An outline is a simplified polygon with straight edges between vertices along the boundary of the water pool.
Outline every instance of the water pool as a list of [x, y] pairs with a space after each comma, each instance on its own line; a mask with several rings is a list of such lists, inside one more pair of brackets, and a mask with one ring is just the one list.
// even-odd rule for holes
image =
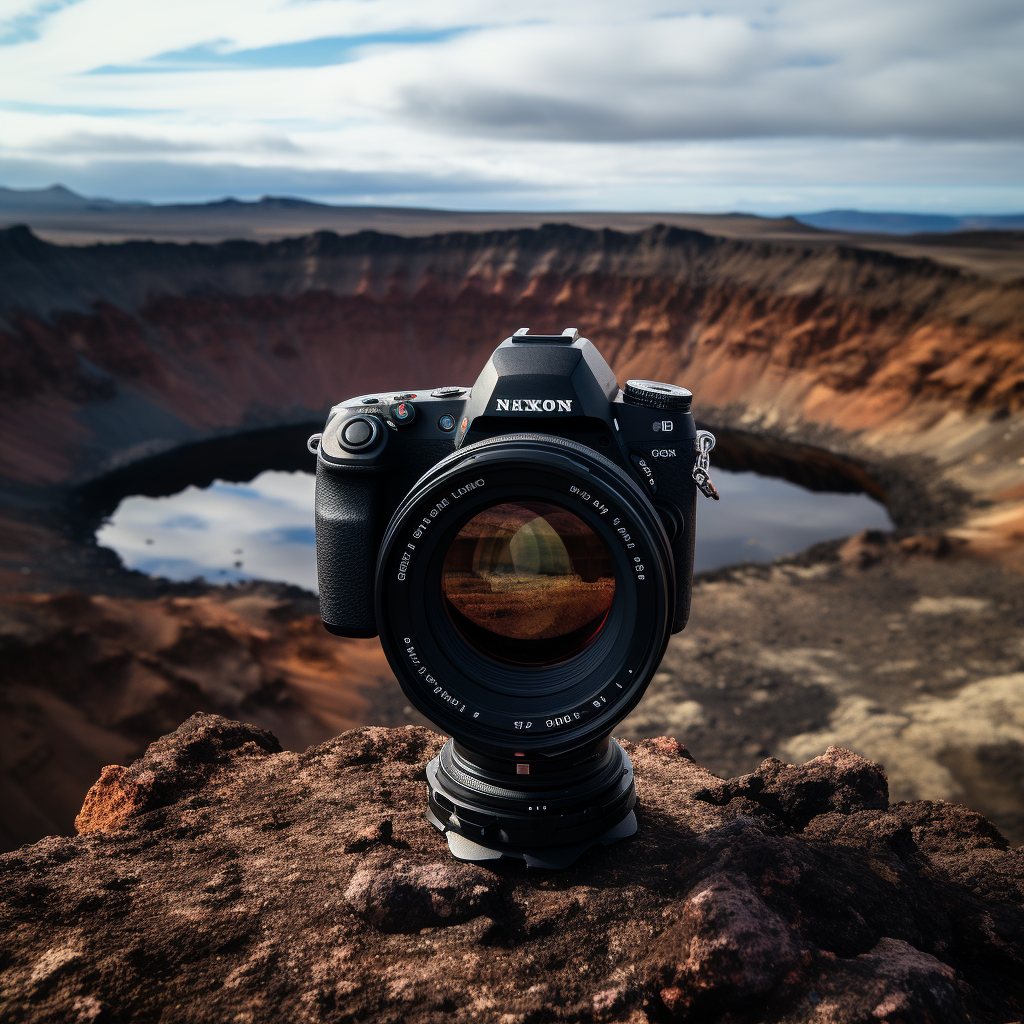
[[[245, 484], [216, 481], [207, 488], [190, 487], [169, 497], [126, 497], [96, 534], [99, 543], [116, 551], [127, 567], [152, 575], [177, 580], [204, 579], [212, 583], [259, 579], [279, 581], [317, 590], [313, 517], [315, 477], [308, 473], [269, 470]], [[797, 552], [816, 542], [844, 536], [869, 528], [893, 529], [884, 505], [863, 494], [811, 491], [782, 480], [751, 473], [712, 469], [722, 500], [714, 503], [699, 497], [695, 572], [745, 561], [768, 561], [780, 555]]]

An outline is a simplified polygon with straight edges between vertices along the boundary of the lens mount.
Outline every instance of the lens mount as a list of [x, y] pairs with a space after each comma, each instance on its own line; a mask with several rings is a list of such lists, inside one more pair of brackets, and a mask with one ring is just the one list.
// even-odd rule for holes
[[501, 435], [458, 450], [421, 478], [395, 513], [381, 547], [376, 576], [376, 614], [383, 649], [409, 701], [468, 751], [502, 760], [561, 758], [600, 742], [639, 701], [665, 650], [674, 612], [673, 562], [664, 526], [646, 495], [623, 471], [591, 448], [547, 434]]

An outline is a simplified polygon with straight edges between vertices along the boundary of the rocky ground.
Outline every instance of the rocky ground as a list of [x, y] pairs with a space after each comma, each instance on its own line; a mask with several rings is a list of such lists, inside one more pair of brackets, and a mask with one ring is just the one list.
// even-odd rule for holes
[[[339, 640], [323, 630], [314, 596], [292, 587], [257, 584], [226, 588], [172, 587], [164, 582], [165, 596], [116, 597], [71, 591], [50, 595], [1, 595], [0, 604], [0, 849], [10, 849], [52, 833], [69, 834], [87, 788], [105, 765], [133, 761], [150, 742], [197, 711], [223, 713], [270, 728], [289, 749], [302, 750], [355, 725], [373, 721], [379, 691], [393, 704], [398, 689], [377, 641]], [[120, 571], [116, 589], [129, 593], [133, 575]]]
[[1024, 895], [1022, 859], [980, 815], [944, 802], [888, 803], [885, 778], [876, 765], [837, 748], [799, 768], [768, 760], [754, 774], [723, 782], [692, 762], [675, 741], [662, 738], [628, 746], [636, 768], [640, 829], [634, 838], [591, 852], [565, 872], [531, 871], [517, 861], [465, 866], [451, 859], [444, 840], [424, 819], [424, 767], [441, 738], [422, 728], [353, 730], [301, 753], [282, 751], [270, 732], [214, 716], [196, 715], [130, 767], [106, 769], [83, 807], [78, 838], [51, 838], [0, 858], [0, 1015], [6, 1021], [495, 1021], [505, 1024], [548, 1021], [720, 1021], [727, 1024], [1006, 1022], [1024, 1015]]
[[750, 771], [768, 754], [799, 763], [837, 744], [884, 764], [894, 798], [958, 800], [988, 816], [1015, 845], [1024, 842], [1024, 583], [1020, 574], [977, 559], [960, 557], [937, 538], [903, 539], [871, 534], [770, 565], [739, 566], [704, 575], [695, 585], [691, 623], [674, 639], [644, 701], [618, 730], [632, 739], [668, 733], [686, 742], [699, 763], [722, 776]]

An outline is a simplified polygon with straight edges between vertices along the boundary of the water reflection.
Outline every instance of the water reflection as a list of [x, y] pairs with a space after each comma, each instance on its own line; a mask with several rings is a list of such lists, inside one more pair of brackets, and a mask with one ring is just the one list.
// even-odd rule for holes
[[128, 568], [174, 580], [189, 580], [199, 576], [215, 584], [256, 578], [292, 583], [311, 590], [317, 590], [313, 517], [315, 477], [309, 473], [266, 471], [245, 485], [218, 481], [206, 489], [191, 486], [173, 496], [156, 498], [136, 496], [123, 500], [111, 518], [97, 533], [98, 543], [114, 549]]
[[[315, 477], [309, 473], [266, 471], [245, 485], [218, 481], [206, 489], [190, 487], [173, 496], [157, 498], [136, 496], [125, 499], [97, 535], [98, 543], [114, 549], [129, 568], [179, 581], [200, 577], [216, 584], [254, 578], [288, 582], [316, 591], [315, 539], [313, 517]], [[844, 536], [869, 528], [892, 529], [885, 507], [865, 495], [812, 492], [779, 479], [716, 469], [712, 473], [723, 500], [712, 503], [699, 497], [695, 571], [703, 571], [742, 561], [767, 561], [781, 554], [797, 552], [818, 541]]]
[[782, 480], [747, 472], [733, 473], [713, 468], [712, 475], [722, 499], [714, 503], [698, 498], [697, 537], [695, 555], [695, 571], [700, 572], [743, 561], [769, 561], [777, 556], [798, 552], [817, 542], [845, 536], [870, 528], [892, 530], [893, 525], [884, 506], [865, 494], [810, 491]]

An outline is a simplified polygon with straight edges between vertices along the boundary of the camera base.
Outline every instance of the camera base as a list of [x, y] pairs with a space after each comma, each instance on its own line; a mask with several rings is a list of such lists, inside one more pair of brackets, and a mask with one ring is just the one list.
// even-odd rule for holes
[[524, 860], [529, 867], [566, 868], [591, 847], [621, 840], [637, 832], [632, 764], [623, 747], [608, 737], [593, 747], [559, 761], [536, 761], [522, 765], [533, 772], [517, 772], [520, 762], [502, 761], [468, 751], [450, 739], [426, 768], [428, 795], [427, 819], [448, 838], [450, 851], [458, 860], [485, 861], [506, 857]]
[[602, 835], [590, 840], [566, 846], [541, 848], [530, 851], [505, 849], [485, 846], [470, 840], [456, 832], [445, 828], [429, 810], [428, 817], [432, 824], [446, 835], [450, 851], [457, 860], [480, 863], [504, 857], [523, 860], [527, 867], [561, 870], [571, 866], [584, 852], [597, 845], [607, 845], [634, 835], [638, 829], [635, 813], [631, 810], [625, 819]]

